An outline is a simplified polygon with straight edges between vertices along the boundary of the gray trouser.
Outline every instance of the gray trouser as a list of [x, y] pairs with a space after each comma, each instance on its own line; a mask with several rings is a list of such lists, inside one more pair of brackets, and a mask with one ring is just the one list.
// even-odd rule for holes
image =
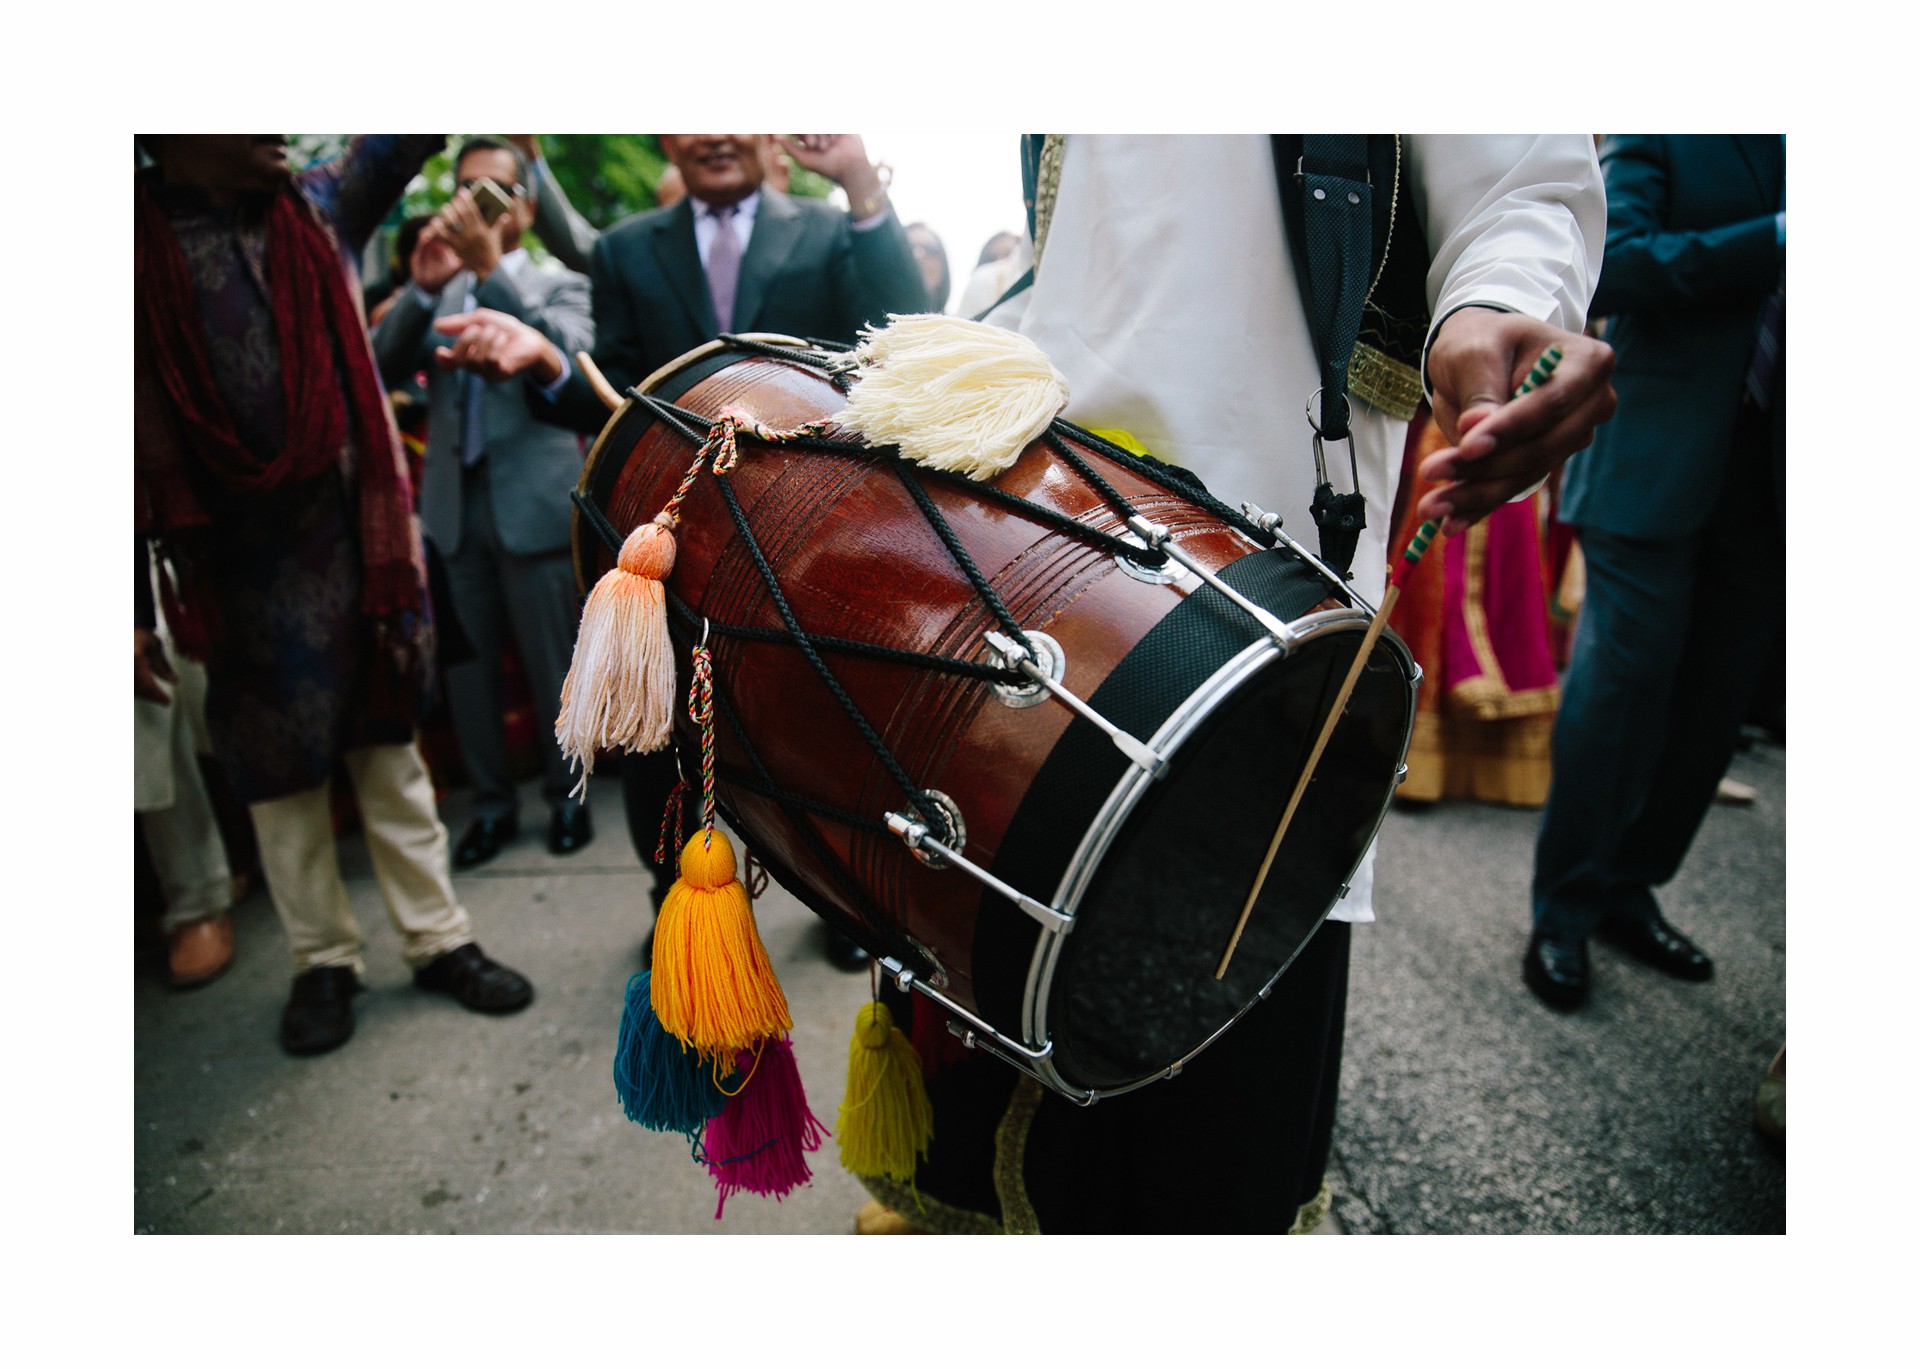
[[573, 784], [553, 733], [560, 693], [569, 664], [578, 620], [578, 602], [570, 553], [566, 550], [523, 556], [508, 551], [499, 541], [484, 467], [463, 473], [462, 533], [459, 551], [444, 558], [456, 611], [475, 652], [474, 659], [447, 668], [446, 681], [454, 724], [472, 786], [472, 816], [497, 820], [517, 813], [517, 798], [509, 771], [505, 737], [502, 658], [510, 632], [528, 676], [543, 759], [543, 792], [550, 803], [559, 803]]

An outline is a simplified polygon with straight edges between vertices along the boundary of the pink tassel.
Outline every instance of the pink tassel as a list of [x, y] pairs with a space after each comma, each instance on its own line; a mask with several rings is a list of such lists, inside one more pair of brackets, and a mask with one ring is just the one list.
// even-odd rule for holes
[[804, 1153], [818, 1150], [830, 1133], [809, 1110], [790, 1040], [784, 1035], [763, 1042], [756, 1063], [754, 1051], [744, 1050], [736, 1055], [734, 1077], [747, 1080], [718, 1116], [706, 1125], [703, 1142], [704, 1157], [720, 1194], [715, 1219], [722, 1218], [727, 1197], [742, 1190], [778, 1200], [812, 1178]]

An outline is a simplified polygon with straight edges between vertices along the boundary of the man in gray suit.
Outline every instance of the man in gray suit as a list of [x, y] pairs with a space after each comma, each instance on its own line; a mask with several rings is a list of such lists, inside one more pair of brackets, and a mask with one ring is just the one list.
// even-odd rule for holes
[[[909, 242], [859, 135], [781, 135], [780, 143], [796, 165], [825, 176], [846, 191], [850, 209], [784, 195], [767, 184], [773, 149], [768, 135], [662, 134], [662, 148], [685, 180], [687, 200], [622, 221], [598, 237], [590, 251], [596, 340], [591, 357], [618, 391], [635, 384], [657, 368], [721, 333], [766, 331], [852, 342], [863, 323], [884, 324], [889, 313], [923, 313], [932, 306]], [[583, 432], [599, 432], [609, 414], [564, 348], [517, 318], [506, 317], [483, 306], [444, 325], [459, 336], [449, 350], [451, 362], [475, 367], [490, 380], [525, 375], [535, 412]], [[652, 861], [662, 808], [676, 776], [672, 752], [624, 758], [622, 770], [631, 840], [654, 875], [656, 902], [672, 881], [672, 869]], [[829, 941], [829, 959], [844, 969], [864, 965], [865, 953], [837, 932]]]
[[1601, 149], [1608, 204], [1606, 255], [1591, 313], [1611, 316], [1618, 411], [1590, 448], [1566, 464], [1561, 516], [1579, 530], [1589, 585], [1552, 741], [1553, 779], [1537, 846], [1533, 893], [1534, 931], [1522, 964], [1525, 982], [1548, 1005], [1573, 1008], [1590, 996], [1587, 938], [1597, 934], [1644, 963], [1686, 980], [1710, 978], [1711, 959], [1663, 917], [1652, 891], [1676, 874], [1724, 776], [1760, 672], [1785, 630], [1784, 461], [1784, 139], [1778, 136], [1613, 136]]
[[[473, 822], [453, 853], [456, 868], [472, 867], [492, 858], [518, 831], [517, 799], [506, 758], [501, 661], [509, 625], [532, 688], [543, 756], [543, 791], [553, 810], [547, 839], [554, 854], [570, 854], [592, 839], [591, 815], [583, 803], [569, 798], [570, 777], [554, 736], [554, 722], [579, 615], [570, 554], [570, 500], [584, 457], [577, 437], [532, 416], [526, 386], [433, 367], [434, 319], [481, 307], [523, 321], [566, 353], [592, 346], [594, 335], [589, 285], [579, 274], [534, 263], [519, 240], [534, 216], [522, 158], [512, 147], [487, 137], [465, 142], [456, 163], [458, 193], [422, 235], [411, 262], [412, 284], [373, 332], [376, 356], [390, 386], [427, 368], [430, 412], [420, 507], [422, 524], [445, 560], [456, 613], [476, 652], [473, 660], [448, 668], [447, 683], [454, 721], [473, 788]], [[473, 193], [483, 176], [510, 194], [513, 202], [489, 223]]]

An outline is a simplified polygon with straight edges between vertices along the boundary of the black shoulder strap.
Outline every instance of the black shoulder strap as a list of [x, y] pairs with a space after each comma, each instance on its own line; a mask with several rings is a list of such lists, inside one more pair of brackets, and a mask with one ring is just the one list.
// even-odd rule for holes
[[1373, 264], [1374, 201], [1366, 135], [1305, 135], [1297, 140], [1275, 138], [1274, 147], [1283, 211], [1320, 371], [1317, 412], [1308, 413], [1315, 429], [1316, 485], [1311, 511], [1319, 532], [1322, 559], [1341, 574], [1348, 574], [1365, 521], [1364, 499], [1357, 486], [1357, 465], [1351, 461], [1356, 486], [1350, 493], [1335, 493], [1328, 477], [1323, 452], [1325, 441], [1351, 440], [1347, 372], [1358, 335]]

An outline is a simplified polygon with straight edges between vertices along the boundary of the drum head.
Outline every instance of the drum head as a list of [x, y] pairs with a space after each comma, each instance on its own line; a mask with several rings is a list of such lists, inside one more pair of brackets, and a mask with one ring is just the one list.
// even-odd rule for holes
[[[1224, 979], [1214, 977], [1297, 777], [1365, 633], [1365, 616], [1354, 609], [1320, 613], [1328, 583], [1298, 555], [1263, 551], [1225, 566], [1220, 577], [1302, 634], [1288, 652], [1273, 646], [1250, 617], [1208, 587], [1192, 593], [1137, 643], [1089, 701], [1105, 718], [1171, 753], [1167, 771], [1148, 784], [1097, 729], [1078, 721], [1063, 735], [1032, 783], [1000, 848], [994, 872], [1016, 888], [1050, 891], [1075, 920], [1064, 938], [1025, 943], [1032, 965], [1023, 1006], [981, 998], [991, 1014], [1023, 1015], [1030, 1043], [1051, 1042], [1052, 1068], [1071, 1089], [1107, 1092], [1138, 1086], [1178, 1065], [1222, 1032], [1270, 986], [1336, 902], [1386, 812], [1411, 729], [1415, 671], [1405, 646], [1383, 633], [1300, 803]], [[982, 916], [975, 961], [1000, 964], [1021, 953], [1006, 918]]]
[[1378, 827], [1401, 761], [1411, 707], [1409, 673], [1392, 644], [1379, 644], [1296, 812], [1223, 980], [1214, 976], [1304, 760], [1363, 634], [1358, 628], [1318, 639], [1269, 667], [1208, 716], [1128, 817], [1083, 898], [1053, 977], [1049, 1015], [1059, 1072], [1085, 1087], [1107, 1091], [1138, 1081], [1188, 1057], [1229, 1025], [1286, 968], [1338, 898]]

